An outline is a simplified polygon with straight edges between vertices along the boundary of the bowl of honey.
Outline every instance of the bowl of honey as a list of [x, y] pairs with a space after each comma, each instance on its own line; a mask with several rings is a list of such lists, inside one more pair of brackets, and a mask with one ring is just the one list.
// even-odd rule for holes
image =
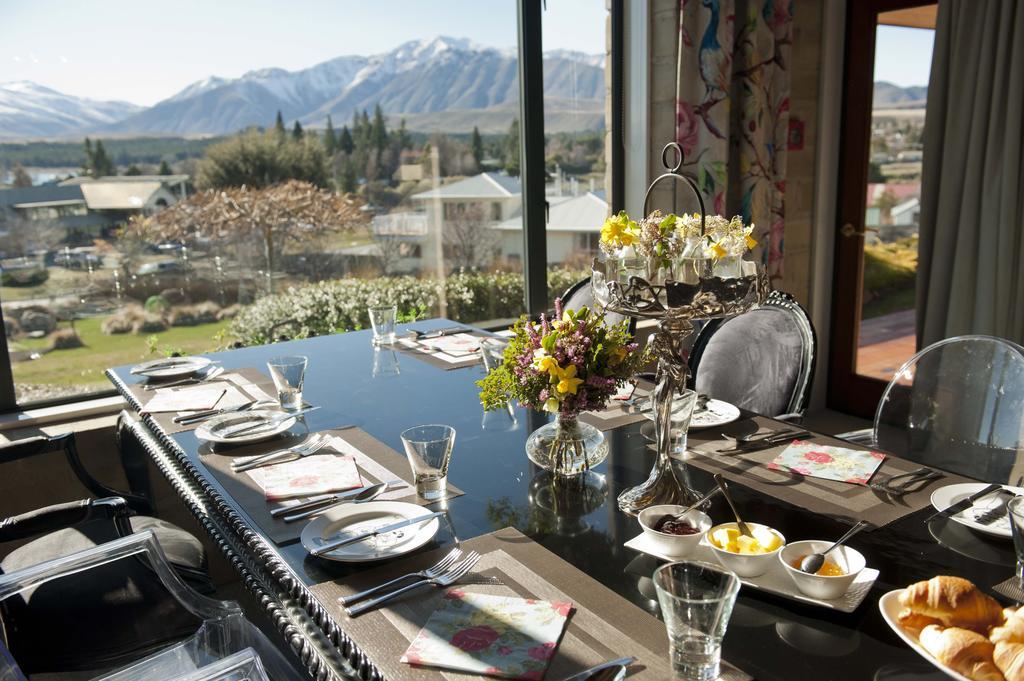
[[824, 564], [816, 573], [810, 574], [800, 570], [800, 564], [806, 556], [823, 551], [833, 545], [831, 541], [808, 540], [789, 543], [779, 554], [779, 559], [799, 590], [807, 596], [823, 600], [832, 600], [843, 596], [866, 564], [864, 556], [859, 552], [847, 546], [840, 546], [826, 555]]

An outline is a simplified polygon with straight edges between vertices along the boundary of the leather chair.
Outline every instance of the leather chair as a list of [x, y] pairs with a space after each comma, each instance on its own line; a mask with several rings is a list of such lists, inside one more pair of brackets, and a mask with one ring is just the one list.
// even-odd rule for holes
[[[139, 560], [126, 564], [103, 566], [73, 580], [61, 580], [8, 599], [0, 610], [1, 634], [27, 674], [113, 668], [196, 631], [196, 619], [170, 602], [151, 568]], [[60, 452], [78, 479], [95, 498], [56, 504], [0, 520], [0, 542], [31, 540], [9, 552], [0, 562], [0, 573], [18, 571], [145, 530], [152, 531], [178, 575], [195, 590], [207, 594], [214, 591], [206, 571], [206, 557], [202, 544], [188, 532], [152, 515], [152, 505], [142, 496], [114, 491], [91, 476], [80, 461], [73, 433], [54, 437], [34, 437], [0, 446], [0, 464]], [[56, 630], [69, 643], [57, 653], [47, 643]], [[132, 623], [129, 627], [111, 627], [111, 622]]]
[[740, 408], [770, 417], [797, 420], [803, 415], [810, 398], [816, 352], [816, 334], [807, 313], [791, 295], [774, 290], [760, 307], [732, 318], [711, 320], [699, 332], [690, 356], [689, 363], [694, 390], [728, 402]]
[[[561, 296], [563, 308], [575, 310], [585, 306], [592, 310], [600, 308], [598, 304], [594, 299], [591, 286], [591, 278], [587, 277], [569, 287]], [[625, 320], [629, 320], [629, 331], [631, 335], [635, 335], [637, 320], [633, 317], [629, 317], [616, 312], [604, 310], [604, 319], [608, 326], [618, 324]]]

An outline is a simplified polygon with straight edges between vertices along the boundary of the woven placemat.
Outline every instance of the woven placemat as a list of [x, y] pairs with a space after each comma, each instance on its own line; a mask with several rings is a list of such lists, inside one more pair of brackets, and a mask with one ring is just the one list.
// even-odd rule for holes
[[[458, 361], [451, 361], [444, 359], [439, 355], [444, 354], [428, 347], [408, 337], [400, 337], [397, 341], [388, 347], [404, 354], [412, 356], [430, 365], [446, 370], [451, 370], [475, 366], [482, 366], [482, 361], [479, 351]], [[492, 338], [493, 334], [483, 331], [467, 328], [464, 333], [482, 338]]]
[[609, 431], [619, 427], [649, 420], [639, 410], [647, 404], [647, 400], [654, 386], [652, 382], [640, 380], [633, 394], [633, 404], [626, 404], [612, 400], [606, 410], [580, 413], [579, 420], [594, 426], [602, 431]]
[[1021, 588], [1021, 579], [1016, 575], [992, 587], [992, 590], [1005, 597], [1018, 603], [1024, 603], [1024, 589]]
[[[499, 578], [500, 585], [465, 585], [456, 587], [463, 591], [573, 603], [573, 611], [545, 678], [561, 679], [602, 662], [624, 656], [636, 656], [637, 662], [629, 668], [628, 679], [640, 681], [661, 681], [672, 678], [666, 630], [664, 624], [511, 527], [461, 543], [463, 552], [476, 551], [483, 555], [473, 572]], [[428, 567], [450, 550], [447, 546], [344, 578], [344, 582], [334, 581], [313, 586], [310, 590], [387, 679], [402, 681], [421, 681], [425, 679], [481, 679], [471, 674], [401, 664], [400, 657], [444, 598], [443, 589], [418, 590], [380, 609], [349, 619], [336, 599], [401, 575]], [[722, 681], [745, 681], [752, 678], [723, 662]]]
[[[271, 510], [279, 506], [298, 503], [301, 499], [284, 502], [268, 502], [261, 487], [245, 472], [235, 474], [229, 466], [236, 457], [260, 454], [296, 444], [305, 435], [283, 440], [279, 439], [246, 447], [235, 448], [226, 453], [216, 452], [205, 446], [201, 449], [202, 462], [237, 503], [245, 510], [265, 536], [280, 545], [291, 542], [299, 538], [306, 521], [287, 523], [271, 515]], [[407, 502], [427, 506], [437, 502], [424, 500], [416, 494], [410, 467], [405, 457], [359, 428], [346, 428], [324, 431], [346, 441], [356, 450], [353, 454], [365, 485], [399, 479], [407, 484], [399, 488], [389, 490], [376, 499]], [[447, 486], [447, 499], [462, 495], [463, 491], [449, 482]]]

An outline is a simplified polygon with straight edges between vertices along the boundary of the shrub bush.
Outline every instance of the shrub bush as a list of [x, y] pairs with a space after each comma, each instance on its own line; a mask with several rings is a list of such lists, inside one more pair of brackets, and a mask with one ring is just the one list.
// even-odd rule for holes
[[101, 324], [101, 330], [104, 334], [111, 335], [128, 333], [132, 331], [136, 322], [140, 321], [144, 314], [142, 308], [137, 306], [128, 306], [103, 320]]
[[[440, 302], [443, 293], [447, 306], [443, 313], [446, 317], [467, 322], [519, 317], [524, 297], [522, 274], [508, 273], [467, 273], [455, 274], [442, 281], [409, 277], [386, 277], [371, 279], [342, 279], [291, 288], [280, 294], [265, 297], [241, 310], [232, 322], [228, 332], [247, 346], [270, 342], [269, 333], [273, 325], [293, 319], [295, 331], [290, 337], [301, 338], [369, 327], [367, 308], [372, 305], [396, 305], [401, 314], [420, 312], [428, 317], [441, 315]], [[556, 269], [548, 272], [549, 299], [564, 292], [570, 285], [590, 273]]]
[[170, 304], [167, 299], [160, 295], [154, 295], [146, 299], [144, 306], [145, 312], [153, 314], [165, 314], [170, 308]]
[[38, 286], [46, 282], [49, 278], [49, 274], [47, 270], [43, 268], [36, 269], [7, 270], [0, 274], [0, 285], [14, 287], [29, 287]]
[[155, 333], [164, 331], [169, 327], [161, 315], [144, 312], [142, 316], [135, 321], [132, 328], [133, 333]]
[[85, 345], [74, 329], [68, 328], [57, 330], [51, 336], [53, 350], [72, 349], [82, 347]]

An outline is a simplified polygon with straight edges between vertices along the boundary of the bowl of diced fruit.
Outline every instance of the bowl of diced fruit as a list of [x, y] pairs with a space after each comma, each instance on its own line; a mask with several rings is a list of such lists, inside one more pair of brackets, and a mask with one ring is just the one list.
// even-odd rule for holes
[[786, 543], [784, 535], [769, 526], [750, 522], [745, 523], [753, 536], [748, 536], [741, 533], [735, 521], [718, 525], [710, 529], [706, 536], [706, 541], [710, 546], [719, 562], [726, 568], [734, 572], [740, 577], [754, 577], [764, 574], [771, 566]]

